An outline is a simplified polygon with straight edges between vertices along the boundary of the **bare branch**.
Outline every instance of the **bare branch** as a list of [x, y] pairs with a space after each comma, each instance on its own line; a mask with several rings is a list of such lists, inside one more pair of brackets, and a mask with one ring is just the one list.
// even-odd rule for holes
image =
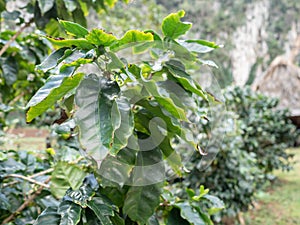
[[33, 179], [32, 178], [17, 174], [8, 174], [10, 175], [6, 175], [5, 178], [13, 177], [14, 178], [18, 178], [28, 181], [28, 182], [36, 184], [45, 188], [50, 188], [50, 186], [44, 183], [42, 183]]
[[25, 25], [20, 28], [21, 29], [17, 31], [13, 36], [3, 47], [0, 51], [0, 57], [2, 56], [9, 47], [16, 39], [26, 28], [30, 26], [30, 25], [34, 20], [34, 18], [30, 19], [26, 24], [25, 22]]

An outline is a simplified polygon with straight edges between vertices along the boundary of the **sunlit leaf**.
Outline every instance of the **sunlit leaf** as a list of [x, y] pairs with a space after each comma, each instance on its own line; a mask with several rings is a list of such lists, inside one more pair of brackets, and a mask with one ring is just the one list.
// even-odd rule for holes
[[77, 87], [84, 75], [83, 73], [78, 73], [73, 76], [67, 77], [60, 75], [56, 75], [50, 76], [43, 87], [37, 91], [35, 95], [31, 99], [27, 105], [28, 110], [26, 116], [27, 122], [31, 122], [35, 118], [40, 115], [53, 105], [66, 94], [70, 91]]
[[50, 184], [51, 193], [58, 198], [62, 198], [65, 194], [65, 193], [68, 189], [70, 187], [75, 190], [79, 188], [83, 181], [87, 173], [82, 170], [79, 166], [66, 163], [67, 162], [59, 162], [54, 168], [54, 172], [52, 173], [51, 180], [51, 186]]
[[153, 41], [153, 35], [150, 33], [146, 33], [141, 31], [135, 30], [129, 30], [131, 31], [127, 31], [123, 37], [121, 39], [117, 40], [115, 44], [114, 44], [110, 47], [112, 51], [117, 51], [121, 49], [126, 48], [143, 43]]
[[86, 39], [89, 43], [94, 44], [100, 46], [109, 46], [113, 44], [117, 39], [113, 34], [107, 33], [104, 30], [100, 29], [93, 29], [87, 34]]
[[68, 21], [63, 20], [59, 20], [59, 22], [64, 28], [68, 33], [80, 38], [82, 38], [84, 37], [89, 33], [87, 29], [86, 29], [82, 26], [76, 23]]
[[163, 22], [162, 23], [162, 30], [164, 35], [172, 39], [175, 39], [184, 34], [192, 27], [192, 24], [187, 22], [181, 22], [180, 20], [183, 16], [184, 18], [185, 12], [182, 10], [175, 13], [173, 13], [164, 18]]

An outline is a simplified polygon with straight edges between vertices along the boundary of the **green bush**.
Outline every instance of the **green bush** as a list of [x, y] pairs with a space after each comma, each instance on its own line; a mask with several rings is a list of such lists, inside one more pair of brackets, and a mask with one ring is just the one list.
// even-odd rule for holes
[[290, 170], [291, 168], [291, 162], [292, 154], [288, 153], [287, 148], [293, 145], [296, 139], [295, 127], [289, 118], [288, 119], [289, 114], [288, 110], [279, 110], [275, 108], [278, 104], [278, 99], [270, 98], [261, 94], [254, 92], [248, 87], [240, 88], [239, 86], [234, 88], [230, 88], [225, 92], [226, 104], [228, 109], [236, 112], [242, 122], [241, 127], [244, 146], [243, 147], [247, 152], [256, 154], [257, 162], [258, 167], [263, 171], [266, 176], [270, 175], [275, 169]]

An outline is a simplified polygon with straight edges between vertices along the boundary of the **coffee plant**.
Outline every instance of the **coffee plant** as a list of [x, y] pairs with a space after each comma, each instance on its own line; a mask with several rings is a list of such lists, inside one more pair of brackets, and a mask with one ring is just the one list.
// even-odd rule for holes
[[[50, 74], [45, 84], [36, 92], [27, 105], [26, 121], [30, 122], [57, 104], [65, 111], [57, 122], [61, 125], [54, 131], [66, 140], [78, 135], [80, 144], [76, 144], [77, 139], [67, 148], [70, 153], [62, 153], [51, 148], [46, 149], [52, 158], [52, 171], [42, 187], [47, 188], [56, 199], [61, 199], [59, 204], [48, 205], [36, 220], [35, 224], [156, 224], [160, 222], [168, 224], [212, 224], [210, 216], [224, 207], [219, 199], [211, 195], [201, 186], [197, 193], [189, 189], [186, 190], [187, 195], [182, 197], [167, 184], [167, 174], [180, 177], [183, 173], [183, 163], [179, 154], [174, 148], [174, 139], [181, 139], [189, 145], [200, 155], [201, 143], [191, 136], [187, 124], [191, 123], [187, 117], [187, 112], [193, 112], [199, 119], [206, 115], [198, 109], [199, 98], [213, 103], [213, 96], [202, 89], [192, 78], [193, 69], [213, 62], [200, 59], [201, 54], [219, 47], [215, 43], [202, 40], [185, 40], [179, 38], [191, 28], [192, 24], [180, 21], [185, 11], [181, 11], [168, 15], [163, 21], [161, 27], [162, 35], [152, 30], [141, 31], [129, 30], [120, 38], [101, 29], [88, 30], [79, 24], [64, 20], [59, 20], [59, 24], [67, 33], [62, 37], [43, 36], [45, 40], [57, 47], [37, 68], [40, 73]], [[18, 210], [3, 221], [10, 221], [19, 215]], [[79, 152], [86, 158], [78, 157]]]

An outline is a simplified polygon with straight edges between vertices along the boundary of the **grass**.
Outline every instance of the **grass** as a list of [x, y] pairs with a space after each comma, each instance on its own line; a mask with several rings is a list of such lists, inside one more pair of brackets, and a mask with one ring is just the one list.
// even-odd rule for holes
[[300, 225], [300, 148], [297, 149], [292, 149], [291, 152], [295, 154], [296, 163], [293, 170], [289, 172], [284, 172], [278, 171], [275, 173], [278, 177], [274, 184], [270, 186], [266, 192], [261, 192], [258, 196], [258, 200], [256, 205], [254, 209], [244, 215], [245, 220], [247, 225]]

